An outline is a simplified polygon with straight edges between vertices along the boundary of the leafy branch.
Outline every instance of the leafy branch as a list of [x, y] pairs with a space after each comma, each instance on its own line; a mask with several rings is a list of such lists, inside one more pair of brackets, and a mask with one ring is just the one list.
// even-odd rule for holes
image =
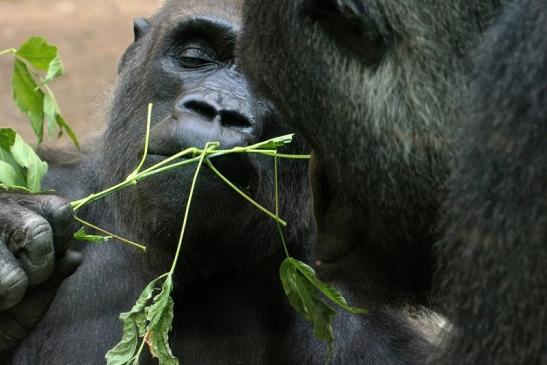
[[63, 117], [55, 97], [48, 84], [64, 74], [64, 67], [56, 47], [49, 44], [41, 37], [32, 37], [22, 44], [19, 49], [12, 48], [0, 51], [0, 55], [14, 55], [14, 68], [12, 76], [12, 89], [13, 99], [18, 107], [28, 118], [34, 132], [38, 139], [38, 143], [42, 142], [45, 133], [44, 123], [47, 127], [48, 134], [52, 135], [56, 125], [59, 129], [59, 138], [65, 131], [77, 148], [79, 148], [79, 142], [76, 135]]

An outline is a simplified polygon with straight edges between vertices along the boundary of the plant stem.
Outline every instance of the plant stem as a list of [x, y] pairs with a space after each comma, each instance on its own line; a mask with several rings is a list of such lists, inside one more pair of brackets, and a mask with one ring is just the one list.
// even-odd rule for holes
[[139, 165], [138, 166], [134, 171], [133, 173], [128, 176], [127, 180], [133, 180], [134, 176], [138, 175], [140, 171], [146, 160], [148, 153], [150, 134], [151, 118], [152, 116], [153, 104], [149, 102], [148, 106], [147, 121], [146, 126], [145, 143], [143, 155]]
[[196, 168], [196, 170], [193, 178], [188, 197], [180, 235], [175, 255], [169, 275], [170, 276], [174, 273], [180, 254], [182, 248], [182, 244], [187, 223], [191, 204], [198, 176], [209, 148], [218, 148], [219, 144], [216, 142], [208, 142], [202, 152]]
[[250, 149], [246, 149], [245, 152], [250, 153], [260, 154], [272, 157], [288, 159], [304, 159], [309, 160], [311, 157], [311, 155], [301, 155], [285, 154], [277, 153], [276, 151], [270, 150], [262, 150]]
[[[273, 141], [277, 142], [284, 139], [291, 139], [292, 135], [278, 137], [249, 146], [245, 147], [237, 147], [227, 150], [200, 149], [193, 147], [184, 150], [140, 172], [147, 155], [150, 135], [151, 109], [151, 103], [148, 110], [147, 129], [145, 144], [145, 152], [141, 161], [137, 169], [129, 175], [127, 179], [115, 185], [100, 192], [92, 194], [82, 199], [71, 202], [74, 211], [103, 198], [113, 193], [126, 188], [148, 178], [180, 167], [198, 162], [203, 157], [208, 165], [212, 166], [208, 159], [231, 154], [246, 153], [260, 154], [270, 157], [292, 159], [309, 159], [310, 155], [300, 155], [278, 154], [277, 150], [269, 149], [260, 149], [260, 147], [269, 146], [269, 143]], [[213, 167], [212, 170], [225, 182], [256, 207], [285, 227], [286, 223], [245, 194]], [[188, 155], [195, 156], [195, 157], [171, 164], [175, 160]]]
[[7, 49], [0, 51], [0, 56], [2, 56], [6, 54], [14, 54], [18, 51], [16, 49], [12, 48], [8, 49]]
[[133, 364], [135, 361], [136, 360], [138, 364], [138, 359], [139, 359], [142, 352], [144, 348], [146, 341], [146, 333], [144, 337], [143, 335], [143, 339], [139, 348], [135, 356], [128, 361], [128, 364]]
[[[206, 152], [207, 157], [211, 158], [238, 153], [250, 153], [259, 154], [274, 157], [270, 150], [252, 150], [252, 152], [247, 152], [243, 147], [243, 150], [237, 149], [230, 150], [208, 151], [201, 150], [193, 147], [180, 152], [135, 175], [132, 180], [127, 180], [119, 183], [107, 189], [97, 193], [89, 195], [88, 197], [71, 202], [72, 208], [76, 211], [89, 204], [101, 199], [110, 194], [125, 188], [150, 177], [191, 164], [198, 162], [201, 157], [196, 157], [172, 164], [167, 163], [189, 154], [193, 155]], [[307, 155], [283, 155], [279, 153], [278, 157], [291, 159], [294, 156], [297, 158], [307, 158]], [[269, 214], [273, 219], [273, 213]]]
[[240, 189], [236, 186], [221, 173], [216, 169], [210, 160], [206, 160], [205, 162], [210, 169], [225, 183], [234, 190], [258, 209], [273, 219], [279, 224], [285, 226], [288, 224], [280, 218], [275, 214], [271, 212], [258, 203], [246, 194]]
[[146, 251], [146, 247], [145, 246], [124, 238], [114, 234], [101, 228], [94, 225], [74, 215], [74, 219], [80, 223], [102, 233], [117, 239], [130, 245], [140, 249]]
[[[278, 219], [279, 217], [279, 203], [278, 180], [278, 159], [276, 155], [274, 158], [274, 174], [275, 202], [275, 214]], [[280, 223], [276, 219], [276, 224], [278, 229], [285, 253], [287, 258], [289, 258], [290, 257], [284, 236], [282, 230]]]

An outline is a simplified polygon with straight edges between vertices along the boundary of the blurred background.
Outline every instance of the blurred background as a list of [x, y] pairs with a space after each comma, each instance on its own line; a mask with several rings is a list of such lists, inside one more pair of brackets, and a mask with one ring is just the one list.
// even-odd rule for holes
[[[132, 18], [150, 16], [160, 5], [162, 0], [131, 0], [127, 1], [103, 0], [0, 0], [0, 50], [17, 47], [28, 38], [35, 35], [44, 36], [49, 43], [57, 46], [65, 67], [66, 74], [50, 85], [56, 96], [62, 112], [65, 118], [79, 136], [94, 134], [104, 129], [104, 104], [116, 80], [118, 60], [125, 49], [133, 40]], [[16, 108], [11, 98], [10, 80], [13, 60], [10, 55], [0, 57], [0, 127], [11, 127], [21, 134], [28, 143], [35, 144], [35, 138], [27, 120]], [[48, 140], [46, 144], [68, 144], [66, 137], [57, 142], [54, 138]]]

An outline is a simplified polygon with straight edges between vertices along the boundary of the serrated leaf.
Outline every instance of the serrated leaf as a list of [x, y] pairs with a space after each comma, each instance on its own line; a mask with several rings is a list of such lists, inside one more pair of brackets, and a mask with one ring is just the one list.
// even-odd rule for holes
[[49, 44], [41, 37], [31, 37], [24, 43], [19, 48], [16, 53], [17, 56], [23, 59], [37, 69], [43, 71], [48, 71], [50, 64], [57, 56], [57, 48]]
[[154, 291], [157, 283], [161, 277], [150, 282], [141, 294], [132, 309], [128, 312], [122, 313], [119, 318], [122, 322], [123, 328], [123, 336], [120, 342], [106, 354], [107, 365], [128, 365], [138, 364], [138, 358], [135, 358], [139, 337], [143, 337], [146, 329], [146, 319], [145, 308], [152, 297]]
[[280, 275], [283, 287], [291, 305], [307, 320], [311, 323], [314, 329], [314, 336], [331, 344], [334, 339], [332, 321], [336, 314], [335, 310], [321, 300], [319, 290], [312, 285], [309, 281], [297, 268], [292, 258], [287, 258], [282, 263], [280, 269]]
[[[3, 181], [2, 182], [10, 186], [15, 186], [27, 188], [34, 192], [40, 191], [40, 183], [47, 170], [47, 166], [35, 153], [30, 146], [25, 143], [20, 136], [15, 133], [12, 129], [2, 128], [0, 131], [0, 160], [11, 166], [11, 169], [4, 165]], [[29, 175], [31, 184], [29, 186]]]
[[93, 235], [87, 233], [83, 227], [74, 234], [74, 238], [78, 240], [88, 241], [92, 242], [99, 243], [107, 241], [113, 237], [109, 236]]
[[301, 274], [305, 276], [310, 283], [312, 285], [320, 291], [329, 299], [345, 310], [353, 314], [366, 314], [367, 310], [363, 308], [354, 307], [349, 305], [346, 300], [340, 292], [330, 285], [326, 283], [321, 282], [316, 276], [315, 270], [308, 265], [302, 262], [292, 258], [292, 263]]
[[49, 166], [39, 158], [31, 147], [25, 143], [19, 135], [16, 135], [15, 141], [13, 145], [10, 149], [11, 154], [13, 158], [18, 164], [20, 166], [26, 168], [26, 187], [33, 192], [39, 192], [41, 189], [41, 181], [46, 174]]
[[79, 141], [76, 135], [69, 125], [65, 122], [64, 118], [57, 112], [55, 115], [55, 119], [57, 124], [60, 129], [60, 131], [61, 135], [63, 131], [65, 131], [75, 146], [80, 150], [80, 146]]
[[19, 185], [17, 173], [13, 167], [13, 166], [6, 162], [2, 161], [0, 161], [0, 182], [6, 185], [11, 186], [15, 186]]
[[151, 355], [158, 359], [160, 364], [165, 365], [178, 365], [179, 361], [173, 355], [168, 342], [168, 335], [171, 329], [174, 312], [173, 314], [174, 303], [170, 295], [173, 289], [172, 282], [172, 277], [168, 276], [163, 284], [161, 292], [154, 298], [154, 302], [150, 307], [146, 308], [146, 319], [149, 323], [147, 334], [145, 338], [149, 346]]
[[45, 83], [48, 83], [61, 76], [64, 74], [64, 67], [61, 60], [60, 56], [57, 54], [51, 61], [48, 66], [46, 77], [44, 80]]
[[69, 137], [76, 147], [79, 149], [80, 147], [78, 139], [76, 135], [61, 115], [57, 106], [55, 102], [49, 94], [45, 94], [44, 97], [43, 111], [44, 113], [44, 119], [47, 125], [48, 133], [51, 137], [56, 125], [59, 129], [59, 133], [58, 137], [62, 136], [63, 132], [66, 132]]
[[26, 187], [26, 174], [25, 169], [18, 165], [18, 164], [13, 158], [10, 152], [6, 151], [4, 148], [0, 147], [0, 160], [8, 164], [12, 167], [16, 174], [16, 183], [10, 186]]
[[41, 143], [43, 134], [43, 121], [44, 117], [43, 110], [44, 94], [39, 88], [25, 64], [21, 61], [16, 59], [14, 65], [14, 70], [12, 78], [12, 92], [14, 101], [20, 110], [30, 119], [33, 130]]

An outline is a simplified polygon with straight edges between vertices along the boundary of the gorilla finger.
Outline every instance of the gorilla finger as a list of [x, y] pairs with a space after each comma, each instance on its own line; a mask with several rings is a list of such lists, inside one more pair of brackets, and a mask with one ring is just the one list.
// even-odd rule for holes
[[[34, 328], [43, 317], [47, 311], [56, 294], [58, 288], [65, 278], [72, 274], [81, 262], [83, 255], [78, 251], [68, 250], [66, 254], [56, 260], [55, 269], [49, 280], [44, 284], [29, 289], [22, 300], [13, 308], [5, 313], [13, 320], [24, 328]], [[0, 316], [0, 338], [2, 330], [8, 334], [14, 333], [14, 329], [12, 325], [9, 331], [4, 331], [5, 324]]]
[[54, 287], [58, 287], [63, 280], [74, 273], [81, 263], [83, 258], [83, 254], [81, 252], [68, 249], [65, 254], [57, 259], [55, 264], [55, 268], [50, 280], [50, 284]]
[[53, 195], [18, 195], [17, 202], [27, 208], [44, 217], [49, 223], [53, 231], [53, 235], [55, 248], [55, 252], [58, 256], [67, 250], [78, 227], [77, 223], [74, 219], [74, 215], [71, 205], [67, 200], [61, 197]]
[[48, 279], [53, 271], [55, 258], [52, 229], [47, 221], [36, 214], [33, 219], [29, 220], [25, 226], [18, 230], [23, 232], [21, 235], [24, 239], [17, 241], [10, 240], [10, 249], [12, 245], [14, 249], [12, 251], [22, 267], [27, 273], [29, 286], [33, 286], [42, 283]]
[[52, 272], [55, 258], [52, 229], [48, 222], [45, 218], [30, 210], [20, 205], [12, 204], [7, 204], [2, 207], [2, 211], [0, 215], [0, 232], [6, 240], [7, 247], [13, 254], [27, 274], [29, 287], [43, 282], [48, 279]]
[[2, 242], [0, 242], [0, 311], [8, 309], [12, 307], [22, 299], [27, 289], [28, 283], [28, 277], [15, 258], [12, 254]]

